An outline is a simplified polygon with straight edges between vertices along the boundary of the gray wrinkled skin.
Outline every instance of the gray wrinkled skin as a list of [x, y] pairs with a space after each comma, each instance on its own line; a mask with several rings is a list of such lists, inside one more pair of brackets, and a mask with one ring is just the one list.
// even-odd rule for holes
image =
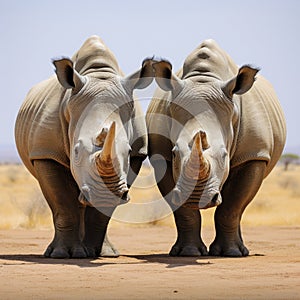
[[[249, 253], [242, 240], [240, 222], [244, 210], [256, 194], [263, 180], [271, 171], [281, 155], [286, 140], [286, 129], [283, 113], [271, 84], [261, 76], [256, 74], [258, 70], [249, 66], [238, 68], [226, 52], [211, 40], [206, 40], [187, 57], [181, 70], [175, 75], [169, 62], [162, 60], [153, 60], [152, 64], [155, 72], [155, 79], [161, 89], [156, 92], [149, 106], [146, 117], [149, 139], [149, 156], [154, 169], [160, 191], [173, 210], [178, 234], [177, 240], [169, 255], [182, 256], [196, 256], [209, 254], [200, 234], [201, 220], [199, 209], [208, 208], [217, 205], [215, 216], [216, 237], [209, 249], [210, 255], [235, 256], [245, 256]], [[160, 166], [167, 164], [167, 169], [162, 175]]]
[[99, 37], [91, 36], [71, 59], [63, 58], [54, 61], [56, 75], [38, 84], [31, 89], [21, 107], [16, 121], [15, 130], [16, 143], [20, 156], [28, 170], [35, 176], [52, 211], [55, 231], [55, 236], [45, 252], [45, 256], [55, 258], [74, 257], [115, 256], [119, 254], [105, 236], [109, 219], [116, 206], [129, 200], [128, 190], [138, 173], [142, 163], [147, 155], [147, 134], [145, 122], [138, 103], [132, 97], [133, 88], [143, 88], [152, 82], [143, 79], [147, 74], [147, 61], [144, 62], [142, 68], [132, 75], [124, 78], [114, 56]]

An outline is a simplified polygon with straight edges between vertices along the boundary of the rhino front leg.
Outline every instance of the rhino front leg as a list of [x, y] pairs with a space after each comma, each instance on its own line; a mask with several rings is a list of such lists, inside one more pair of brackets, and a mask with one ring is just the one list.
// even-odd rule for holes
[[85, 235], [83, 240], [88, 252], [88, 256], [91, 257], [105, 256], [106, 257], [118, 257], [119, 253], [109, 240], [107, 236], [107, 227], [112, 213], [114, 208], [103, 210], [105, 209], [97, 209], [93, 207], [86, 207], [85, 216]]
[[[158, 183], [158, 187], [161, 193], [173, 211], [174, 216], [176, 224], [177, 232], [177, 240], [170, 251], [169, 255], [174, 256], [195, 256], [208, 255], [207, 249], [201, 238], [200, 232], [201, 228], [201, 216], [199, 211], [184, 207], [174, 207], [171, 200], [172, 196], [172, 191], [175, 185], [172, 174], [172, 167], [171, 162], [167, 161], [154, 160], [150, 162], [153, 166], [155, 171], [155, 176]], [[166, 169], [161, 167], [166, 163]]]
[[210, 245], [209, 254], [213, 256], [222, 256], [237, 257], [246, 256], [250, 253], [243, 243], [240, 226], [241, 217], [247, 205], [249, 204], [256, 194], [260, 187], [264, 177], [266, 167], [266, 163], [263, 161], [251, 161], [232, 170], [222, 190], [222, 195], [223, 201], [221, 205], [217, 207], [215, 214], [215, 221], [216, 237], [212, 244]]
[[170, 252], [170, 256], [195, 256], [208, 255], [207, 249], [201, 238], [200, 232], [201, 228], [201, 216], [199, 210], [194, 210], [189, 208], [183, 207], [179, 207], [174, 213], [175, 220], [176, 224], [178, 237], [176, 242], [172, 248]]
[[88, 257], [85, 248], [80, 240], [80, 211], [78, 199], [79, 191], [76, 183], [73, 178], [69, 169], [52, 160], [36, 160], [34, 163], [35, 172], [42, 191], [52, 211], [54, 224], [55, 233], [53, 241], [50, 244], [44, 254], [45, 257], [58, 258], [66, 258], [70, 257], [77, 258], [81, 258]]

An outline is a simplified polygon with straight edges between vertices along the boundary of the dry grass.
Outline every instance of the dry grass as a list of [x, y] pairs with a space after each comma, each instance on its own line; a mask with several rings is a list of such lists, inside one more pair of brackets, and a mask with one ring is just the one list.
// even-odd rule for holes
[[245, 211], [244, 223], [248, 225], [300, 225], [300, 166], [292, 166], [288, 171], [284, 171], [282, 166], [278, 166], [273, 171], [265, 180], [260, 190], [252, 202]]
[[41, 193], [37, 182], [25, 168], [21, 165], [4, 165], [0, 167], [0, 229], [8, 229], [21, 227], [24, 228], [50, 228], [52, 225], [52, 220], [50, 210], [42, 194]]
[[[41, 193], [37, 182], [27, 171], [23, 166], [13, 165], [2, 165], [0, 169], [0, 229], [21, 228], [52, 228], [52, 223], [51, 214], [46, 202]], [[289, 171], [283, 171], [283, 167], [277, 166], [265, 181], [258, 194], [246, 210], [243, 219], [243, 224], [252, 226], [263, 225], [300, 225], [300, 166], [292, 166]], [[154, 181], [152, 170], [144, 166], [130, 193], [132, 203], [147, 203], [155, 201], [159, 204], [153, 208], [143, 204], [138, 212], [138, 220], [148, 220], [151, 224], [160, 225], [174, 225], [173, 217], [170, 215], [164, 218], [168, 213], [167, 207], [162, 200]], [[127, 208], [125, 206], [115, 213], [115, 219], [119, 220], [125, 216], [126, 220], [136, 220], [137, 216], [136, 211], [132, 211], [132, 206]], [[209, 209], [202, 212], [204, 226], [212, 226], [214, 209]], [[111, 226], [123, 226], [123, 223], [114, 220]]]

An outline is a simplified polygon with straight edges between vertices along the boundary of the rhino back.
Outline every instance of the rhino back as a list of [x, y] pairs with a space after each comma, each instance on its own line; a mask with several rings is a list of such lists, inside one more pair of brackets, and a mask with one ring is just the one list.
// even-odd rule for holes
[[86, 40], [77, 52], [73, 55], [72, 59], [75, 63], [75, 68], [80, 74], [84, 75], [88, 75], [102, 79], [107, 79], [117, 75], [121, 75], [122, 73], [119, 68], [117, 61], [114, 55], [110, 50], [104, 43], [100, 37], [96, 36], [92, 36]]
[[182, 70], [182, 79], [190, 78], [194, 81], [201, 82], [208, 82], [216, 80], [227, 80], [231, 78], [237, 74], [238, 68], [234, 61], [231, 58], [214, 40], [209, 39], [202, 42], [185, 60]]
[[69, 147], [67, 137], [67, 125], [61, 115], [61, 109], [63, 105], [63, 99], [65, 91], [59, 84], [55, 76], [38, 84], [31, 89], [21, 107], [17, 116], [15, 127], [15, 135], [16, 145], [20, 156], [26, 166], [33, 175], [35, 175], [32, 161], [36, 159], [53, 159], [66, 166], [69, 166]]

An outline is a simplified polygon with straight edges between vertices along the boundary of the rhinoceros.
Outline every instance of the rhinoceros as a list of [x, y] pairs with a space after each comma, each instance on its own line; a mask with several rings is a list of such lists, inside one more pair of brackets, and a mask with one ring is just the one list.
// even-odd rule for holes
[[72, 58], [62, 58], [53, 61], [57, 74], [33, 87], [28, 94], [18, 114], [15, 126], [15, 136], [18, 152], [25, 166], [38, 181], [42, 191], [52, 211], [55, 231], [54, 238], [44, 253], [45, 257], [60, 258], [69, 257], [78, 258], [102, 255], [117, 256], [117, 251], [106, 237], [107, 226], [112, 213], [117, 205], [129, 201], [128, 190], [139, 171], [143, 160], [147, 157], [147, 130], [141, 108], [133, 96], [133, 89], [146, 87], [154, 79], [146, 74], [153, 71], [146, 59], [140, 70], [129, 76], [124, 77], [113, 54], [98, 36], [89, 37]]
[[[166, 60], [153, 60], [152, 64], [155, 71], [155, 78], [160, 88], [156, 92], [149, 106], [146, 116], [149, 143], [148, 154], [153, 165], [158, 186], [162, 195], [172, 208], [177, 228], [177, 240], [169, 254], [173, 256], [195, 256], [204, 255], [240, 257], [247, 256], [249, 252], [242, 239], [240, 222], [245, 209], [257, 193], [264, 179], [272, 170], [282, 153], [286, 137], [286, 127], [283, 113], [275, 93], [270, 83], [256, 72], [260, 71], [246, 64], [239, 68], [225, 51], [214, 40], [205, 40], [187, 57], [177, 74], [172, 74], [172, 64]], [[216, 236], [208, 251], [201, 238], [201, 216], [199, 210], [216, 206], [215, 223]]]

